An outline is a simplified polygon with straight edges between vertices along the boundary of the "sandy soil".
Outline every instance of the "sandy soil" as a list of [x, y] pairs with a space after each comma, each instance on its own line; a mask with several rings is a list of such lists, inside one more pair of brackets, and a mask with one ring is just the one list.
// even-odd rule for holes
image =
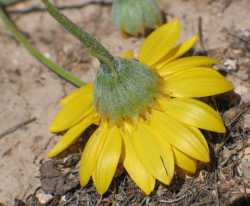
[[[40, 185], [39, 174], [40, 163], [45, 160], [47, 151], [56, 143], [57, 137], [48, 132], [48, 125], [58, 109], [58, 101], [74, 88], [57, 77], [34, 59], [11, 37], [0, 21], [0, 89], [1, 93], [0, 102], [0, 134], [12, 127], [28, 120], [35, 118], [37, 119], [0, 139], [0, 202], [6, 205], [12, 205], [15, 198], [24, 199]], [[172, 1], [162, 0], [162, 8], [168, 19], [178, 16], [183, 24], [183, 39], [189, 37], [198, 32], [198, 19], [202, 18], [202, 24], [205, 48], [209, 50], [229, 47], [228, 32], [250, 30], [250, 0], [244, 0], [178, 0]], [[29, 37], [33, 44], [50, 57], [60, 64], [71, 70], [86, 81], [94, 80], [97, 64], [86, 52], [80, 43], [67, 33], [48, 15], [44, 12], [35, 12], [26, 14], [12, 14], [13, 18], [18, 25]], [[64, 11], [72, 20], [95, 36], [114, 53], [118, 54], [122, 49], [135, 48], [141, 40], [135, 38], [123, 39], [120, 33], [116, 30], [111, 22], [110, 16], [111, 6], [89, 5], [82, 8]], [[235, 76], [229, 76], [236, 86], [236, 90], [241, 96], [244, 103], [250, 102], [250, 83]], [[34, 5], [40, 5], [38, 1], [33, 1], [10, 8], [13, 12]], [[84, 0], [59, 0], [55, 1], [58, 5], [81, 4]], [[249, 64], [243, 69], [250, 70]]]

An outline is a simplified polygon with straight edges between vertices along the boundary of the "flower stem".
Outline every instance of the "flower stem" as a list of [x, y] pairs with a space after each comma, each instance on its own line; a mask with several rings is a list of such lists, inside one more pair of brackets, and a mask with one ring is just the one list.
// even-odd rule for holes
[[29, 51], [32, 56], [33, 56], [52, 71], [67, 81], [78, 87], [80, 87], [87, 84], [75, 76], [70, 72], [66, 71], [66, 70], [43, 55], [38, 49], [34, 48], [27, 38], [18, 30], [16, 26], [9, 17], [7, 13], [1, 5], [0, 7], [0, 17], [3, 21], [6, 27], [17, 40]]
[[49, 0], [42, 0], [48, 11], [60, 24], [62, 24], [65, 29], [72, 34], [84, 44], [87, 48], [92, 56], [96, 57], [100, 62], [101, 63], [106, 65], [111, 72], [115, 72], [115, 67], [114, 58], [104, 47], [101, 43], [99, 43], [96, 39], [86, 32], [84, 31], [75, 24], [58, 10], [54, 5], [49, 2]]

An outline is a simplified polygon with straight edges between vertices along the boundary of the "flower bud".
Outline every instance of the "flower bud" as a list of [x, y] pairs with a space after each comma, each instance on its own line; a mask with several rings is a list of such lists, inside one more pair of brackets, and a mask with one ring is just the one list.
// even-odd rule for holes
[[160, 25], [161, 24], [163, 20], [161, 12], [159, 7], [156, 1], [154, 0], [114, 0], [113, 4], [112, 11], [113, 20], [116, 26], [123, 32], [131, 35], [135, 35], [144, 34], [145, 30], [148, 29], [153, 29]]

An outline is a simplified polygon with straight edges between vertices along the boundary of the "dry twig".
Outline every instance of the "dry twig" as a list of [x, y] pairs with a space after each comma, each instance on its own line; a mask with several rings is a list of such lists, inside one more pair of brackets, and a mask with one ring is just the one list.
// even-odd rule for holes
[[26, 120], [8, 129], [0, 134], [0, 139], [1, 139], [6, 136], [25, 126], [35, 121], [36, 121], [36, 117], [33, 117], [33, 118]]

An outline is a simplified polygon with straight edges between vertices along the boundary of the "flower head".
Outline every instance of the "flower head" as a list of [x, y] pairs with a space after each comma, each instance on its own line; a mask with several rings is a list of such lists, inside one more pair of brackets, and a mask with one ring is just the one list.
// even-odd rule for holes
[[179, 20], [174, 20], [154, 31], [144, 42], [139, 50], [137, 60], [131, 58], [136, 58], [132, 51], [126, 52], [127, 59], [121, 58], [115, 58], [116, 71], [112, 72], [102, 67], [97, 75], [95, 82], [78, 89], [60, 101], [62, 108], [58, 113], [50, 127], [50, 132], [59, 132], [66, 131], [63, 137], [50, 152], [48, 156], [53, 157], [62, 152], [75, 142], [86, 128], [92, 124], [98, 124], [98, 128], [90, 138], [84, 148], [80, 162], [80, 181], [82, 186], [86, 185], [91, 177], [100, 195], [106, 192], [114, 176], [118, 163], [122, 164], [135, 183], [147, 194], [153, 191], [156, 179], [169, 186], [175, 172], [176, 166], [190, 173], [195, 173], [197, 162], [209, 162], [209, 149], [206, 141], [200, 129], [222, 133], [226, 131], [219, 113], [209, 106], [196, 98], [209, 96], [226, 92], [233, 89], [232, 84], [210, 66], [217, 62], [209, 57], [202, 56], [180, 57], [194, 46], [197, 39], [196, 35], [181, 44], [177, 44], [180, 34], [180, 24]]
[[155, 28], [161, 24], [163, 20], [161, 12], [156, 0], [135, 0], [137, 1], [131, 0], [116, 0], [113, 2], [112, 11], [112, 15], [114, 22], [119, 29], [125, 33], [132, 35], [144, 34], [145, 30], [148, 29], [153, 29]]

